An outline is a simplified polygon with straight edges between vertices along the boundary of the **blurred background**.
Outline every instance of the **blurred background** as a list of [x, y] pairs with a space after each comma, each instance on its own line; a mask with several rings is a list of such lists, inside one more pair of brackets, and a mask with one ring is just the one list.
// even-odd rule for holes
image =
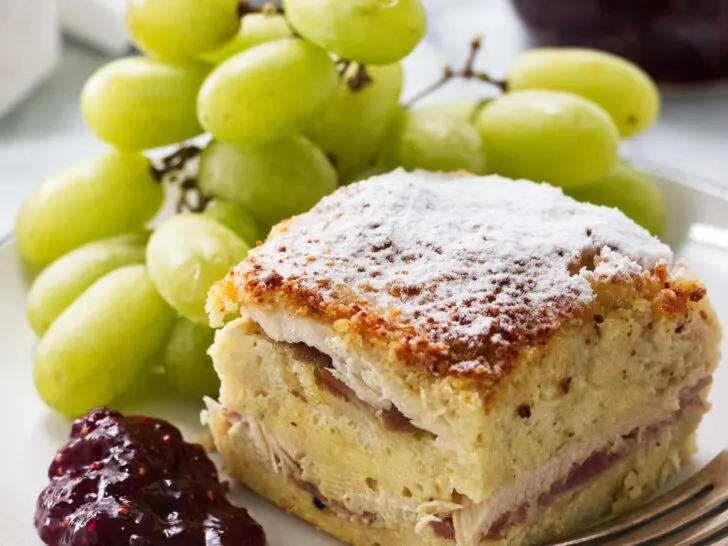
[[[429, 16], [428, 37], [405, 62], [406, 78], [404, 99], [438, 78], [446, 62], [458, 66], [464, 61], [471, 37], [482, 35], [486, 44], [476, 66], [500, 78], [519, 51], [534, 45], [579, 45], [603, 48], [635, 60], [659, 81], [663, 96], [663, 110], [656, 125], [646, 133], [624, 143], [624, 154], [629, 158], [646, 161], [728, 185], [728, 71], [728, 1], [713, 0], [555, 0], [424, 0]], [[11, 230], [16, 210], [33, 187], [54, 170], [106, 148], [84, 125], [79, 108], [79, 94], [86, 78], [109, 59], [134, 53], [124, 29], [125, 0], [0, 0], [0, 237]], [[488, 87], [472, 82], [455, 82], [441, 91], [437, 98], [479, 98], [491, 92]]]

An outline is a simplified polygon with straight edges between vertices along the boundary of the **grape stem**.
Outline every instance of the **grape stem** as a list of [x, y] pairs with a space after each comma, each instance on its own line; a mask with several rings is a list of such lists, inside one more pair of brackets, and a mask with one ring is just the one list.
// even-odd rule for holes
[[347, 79], [347, 83], [350, 89], [354, 91], [358, 91], [365, 88], [367, 85], [371, 84], [373, 80], [367, 71], [365, 65], [359, 64], [353, 76]]
[[202, 193], [198, 186], [198, 182], [195, 176], [184, 171], [188, 162], [198, 157], [202, 151], [200, 147], [193, 145], [184, 145], [159, 161], [159, 166], [152, 165], [151, 170], [154, 177], [159, 183], [166, 182], [173, 185], [178, 185], [180, 191], [176, 206], [176, 212], [202, 212], [211, 198]]
[[[360, 91], [372, 83], [373, 81], [367, 70], [365, 65], [346, 59], [339, 59], [336, 63], [337, 70], [341, 79], [342, 79], [351, 90], [355, 92]], [[349, 69], [353, 67], [353, 71]]]
[[179, 148], [169, 155], [164, 157], [160, 160], [161, 166], [151, 166], [152, 173], [155, 179], [160, 182], [169, 174], [174, 171], [181, 170], [187, 162], [199, 156], [202, 151], [200, 147], [193, 145], [186, 145]]
[[[355, 92], [360, 91], [372, 83], [372, 79], [364, 65], [345, 59], [340, 59], [337, 63], [337, 67], [340, 75], [349, 88]], [[242, 19], [245, 15], [257, 13], [272, 14], [278, 13], [281, 14], [285, 13], [283, 8], [273, 1], [267, 2], [261, 6], [249, 0], [239, 0], [238, 5], [238, 14]], [[356, 64], [356, 70], [352, 73], [348, 73], [348, 69], [352, 64]], [[294, 36], [299, 36], [293, 27], [286, 20], [293, 33]]]
[[238, 4], [238, 14], [241, 18], [248, 14], [259, 13], [284, 13], [283, 8], [279, 6], [274, 2], [268, 2], [262, 6], [254, 4], [248, 0], [240, 0]]
[[476, 80], [484, 82], [499, 88], [502, 92], [506, 92], [506, 82], [501, 80], [494, 79], [486, 73], [477, 71], [473, 68], [478, 54], [482, 48], [483, 43], [482, 37], [478, 36], [471, 41], [468, 56], [463, 66], [460, 70], [455, 70], [449, 65], [444, 66], [442, 77], [417, 93], [402, 106], [408, 108], [430, 95], [444, 86], [453, 79], [458, 78]]
[[194, 177], [185, 177], [180, 184], [180, 193], [176, 205], [176, 212], [180, 213], [185, 211], [199, 213], [204, 211], [211, 198], [203, 194], [198, 185], [198, 180]]

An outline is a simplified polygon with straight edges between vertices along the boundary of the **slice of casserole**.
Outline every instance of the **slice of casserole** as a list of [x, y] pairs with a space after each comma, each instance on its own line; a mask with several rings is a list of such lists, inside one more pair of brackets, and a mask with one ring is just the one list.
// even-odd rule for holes
[[719, 356], [720, 328], [702, 285], [682, 266], [671, 268], [671, 250], [616, 210], [578, 203], [551, 186], [500, 178], [396, 172], [339, 189], [309, 212], [278, 225], [262, 245], [212, 289], [207, 308], [216, 327], [234, 316], [217, 334], [211, 353], [222, 382], [219, 402], [207, 401], [212, 430], [228, 471], [261, 495], [348, 543], [367, 546], [533, 544], [583, 527], [601, 516], [632, 507], [675, 472], [694, 450], [694, 433], [707, 406], [705, 400]]

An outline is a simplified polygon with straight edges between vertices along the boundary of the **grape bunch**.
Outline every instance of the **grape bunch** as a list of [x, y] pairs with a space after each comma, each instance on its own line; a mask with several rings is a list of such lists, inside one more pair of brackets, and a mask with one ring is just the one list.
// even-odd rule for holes
[[[659, 97], [654, 84], [639, 68], [613, 55], [582, 49], [537, 49], [519, 56], [503, 81], [474, 70], [477, 40], [464, 70], [449, 70], [428, 92], [457, 76], [482, 80], [489, 91], [482, 100], [417, 105], [425, 92], [402, 104], [403, 72], [400, 63], [426, 35], [426, 15], [420, 0], [289, 0], [260, 7], [244, 0], [130, 0], [126, 25], [136, 45], [146, 54], [112, 61], [91, 76], [82, 90], [81, 107], [87, 126], [109, 146], [108, 152], [64, 169], [45, 180], [25, 202], [15, 223], [18, 247], [25, 261], [44, 269], [35, 280], [27, 300], [28, 318], [40, 339], [34, 365], [34, 380], [41, 398], [56, 411], [77, 416], [96, 406], [112, 404], [160, 362], [171, 385], [189, 396], [214, 395], [219, 383], [206, 352], [214, 337], [205, 316], [206, 293], [212, 283], [226, 274], [280, 220], [305, 211], [336, 187], [397, 168], [499, 174], [558, 185], [578, 199], [619, 207], [655, 234], [665, 225], [665, 203], [658, 187], [618, 158], [618, 142], [651, 126], [659, 111]], [[171, 189], [180, 195], [176, 215], [158, 215]], [[179, 146], [160, 161], [148, 159], [150, 149]], [[206, 142], [202, 149], [185, 141]]]

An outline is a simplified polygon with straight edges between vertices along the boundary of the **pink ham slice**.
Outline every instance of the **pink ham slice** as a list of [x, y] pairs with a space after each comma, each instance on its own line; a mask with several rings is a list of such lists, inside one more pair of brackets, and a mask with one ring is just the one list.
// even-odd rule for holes
[[320, 351], [303, 343], [287, 344], [292, 350], [296, 358], [315, 366], [315, 377], [318, 385], [336, 397], [356, 404], [364, 409], [374, 417], [380, 420], [384, 426], [390, 430], [414, 434], [431, 434], [417, 427], [394, 406], [385, 410], [376, 408], [358, 398], [354, 392], [346, 385], [335, 377], [331, 372], [333, 365], [331, 357]]
[[[633, 453], [638, 448], [658, 436], [660, 430], [677, 422], [687, 409], [705, 405], [701, 393], [712, 381], [712, 377], [706, 377], [693, 386], [682, 390], [680, 394], [680, 408], [659, 423], [637, 429], [624, 436], [618, 450], [607, 449], [595, 452], [582, 462], [573, 466], [565, 478], [552, 484], [549, 490], [539, 495], [537, 503], [540, 510], [551, 505], [561, 496], [584, 486], [607, 470], [619, 461]], [[510, 527], [521, 524], [527, 519], [530, 506], [527, 502], [505, 513], [493, 523], [483, 537], [485, 539], [496, 539], [503, 536]], [[455, 536], [452, 517], [431, 524], [435, 533], [442, 538], [454, 540]]]

